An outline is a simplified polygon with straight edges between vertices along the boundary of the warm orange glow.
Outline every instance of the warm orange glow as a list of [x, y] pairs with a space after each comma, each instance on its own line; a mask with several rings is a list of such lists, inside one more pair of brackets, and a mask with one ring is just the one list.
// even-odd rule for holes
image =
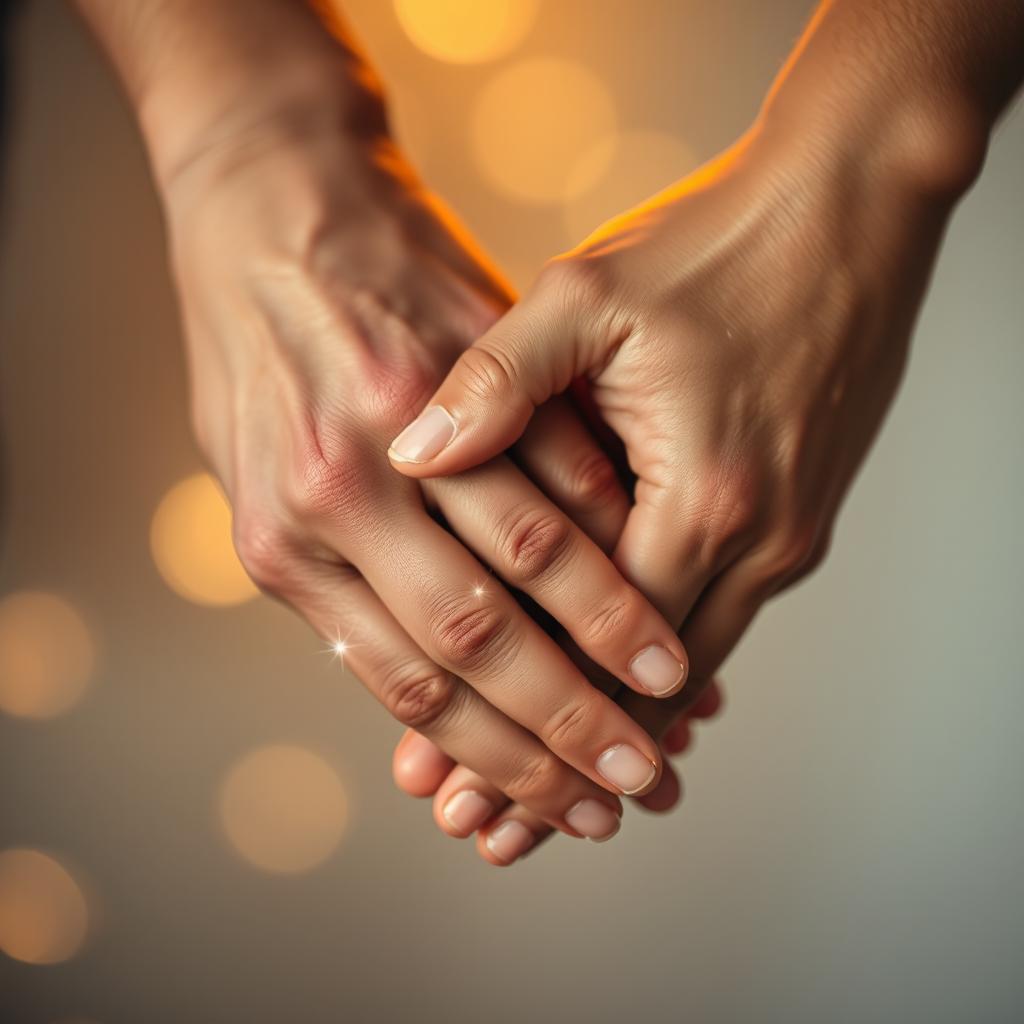
[[156, 566], [166, 583], [177, 593], [186, 599], [202, 605], [223, 606], [239, 604], [257, 595], [258, 591], [241, 566], [233, 547], [231, 533], [231, 511], [217, 483], [208, 474], [196, 474], [175, 485], [161, 501], [153, 517], [150, 536], [152, 553]]
[[301, 747], [276, 745], [258, 749], [237, 762], [228, 774], [221, 791], [219, 807], [222, 825], [231, 844], [243, 858], [255, 866], [271, 872], [296, 873], [307, 871], [321, 863], [335, 850], [344, 832], [348, 814], [346, 794], [337, 774], [321, 757]]
[[95, 649], [88, 630], [79, 613], [65, 600], [55, 595], [41, 592], [19, 592], [0, 600], [0, 709], [10, 714], [33, 718], [48, 718], [65, 712], [79, 701], [89, 681], [95, 662]]
[[558, 203], [588, 189], [606, 169], [597, 159], [587, 170], [570, 178], [569, 171], [580, 152], [591, 149], [616, 129], [616, 114], [612, 99], [598, 78], [573, 62], [551, 58], [539, 58], [520, 62], [499, 73], [486, 85], [477, 98], [471, 125], [473, 155], [483, 174], [494, 187], [509, 198], [528, 203]]
[[440, 60], [456, 63], [472, 63], [490, 60], [508, 53], [522, 40], [535, 21], [539, 0], [406, 0], [395, 0], [394, 7], [398, 21], [412, 42], [425, 53]]
[[[566, 203], [564, 213], [568, 242], [577, 243], [609, 218], [621, 213], [684, 177], [696, 164], [695, 158], [686, 145], [672, 135], [653, 132], [630, 132], [607, 136], [577, 159], [570, 173], [570, 191], [576, 193], [576, 198]], [[581, 179], [593, 183], [586, 189], [575, 188], [573, 183]]]
[[0, 853], [0, 949], [14, 959], [33, 964], [53, 964], [69, 959], [78, 951], [84, 941], [88, 925], [88, 909], [82, 890], [68, 872], [52, 857], [33, 849], [13, 849]]

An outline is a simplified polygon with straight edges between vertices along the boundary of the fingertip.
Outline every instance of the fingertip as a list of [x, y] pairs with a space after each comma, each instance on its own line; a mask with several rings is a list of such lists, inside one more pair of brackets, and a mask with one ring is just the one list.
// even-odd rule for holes
[[433, 797], [454, 766], [454, 762], [429, 740], [421, 735], [410, 730], [402, 738], [394, 752], [392, 766], [393, 779], [397, 787], [408, 795], [418, 798]]
[[646, 810], [655, 813], [665, 813], [675, 807], [679, 802], [683, 792], [681, 779], [678, 774], [670, 765], [666, 765], [665, 769], [656, 787], [645, 795], [636, 798], [636, 802]]
[[677, 720], [668, 730], [662, 740], [662, 745], [666, 753], [670, 756], [678, 756], [687, 750], [693, 739], [693, 735], [688, 718], [684, 715]]

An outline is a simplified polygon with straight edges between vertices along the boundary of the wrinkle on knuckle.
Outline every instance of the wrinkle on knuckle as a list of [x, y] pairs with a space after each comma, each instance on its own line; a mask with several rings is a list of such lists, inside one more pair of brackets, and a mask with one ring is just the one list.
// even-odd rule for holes
[[616, 471], [610, 460], [600, 451], [595, 449], [586, 452], [578, 458], [567, 474], [567, 491], [569, 500], [577, 506], [588, 507], [603, 507], [610, 501], [617, 497], [621, 487]]
[[282, 593], [292, 575], [293, 545], [290, 533], [276, 518], [262, 514], [244, 513], [236, 516], [234, 527], [234, 544], [239, 560], [249, 576], [260, 589], [273, 594]]
[[459, 685], [451, 675], [433, 665], [411, 665], [403, 664], [386, 675], [381, 684], [380, 695], [382, 702], [395, 719], [406, 726], [421, 732], [435, 728], [441, 721], [452, 713], [455, 706]]
[[697, 558], [701, 569], [706, 572], [714, 572], [728, 559], [738, 545], [751, 539], [763, 515], [763, 495], [749, 474], [727, 471], [709, 471], [688, 489], [689, 499], [688, 504], [691, 511], [692, 555]]
[[580, 630], [579, 640], [582, 647], [592, 647], [599, 646], [607, 643], [609, 639], [621, 635], [624, 628], [630, 620], [634, 605], [633, 600], [628, 596], [623, 596], [609, 603], [604, 604], [587, 616]]
[[342, 523], [354, 519], [362, 520], [370, 510], [370, 497], [366, 470], [361, 461], [343, 450], [326, 454], [320, 441], [309, 445], [298, 461], [288, 488], [288, 505], [299, 520], [320, 523]]
[[459, 360], [458, 369], [459, 383], [470, 396], [483, 402], [502, 401], [518, 389], [518, 375], [511, 360], [499, 349], [485, 348], [481, 344], [468, 349]]
[[532, 583], [553, 569], [567, 553], [572, 535], [568, 522], [557, 513], [530, 505], [517, 505], [504, 513], [495, 527], [496, 545], [503, 572], [519, 585]]
[[563, 769], [562, 762], [553, 753], [546, 751], [540, 754], [523, 759], [514, 769], [502, 788], [508, 797], [515, 801], [529, 803], [545, 802], [553, 797], [560, 788], [559, 782]]
[[571, 750], [580, 748], [591, 729], [595, 713], [593, 701], [585, 700], [571, 702], [560, 708], [548, 719], [542, 731], [542, 735], [547, 745], [554, 749], [564, 749]]
[[431, 618], [434, 645], [441, 659], [462, 675], [483, 668], [498, 657], [508, 629], [508, 620], [505, 614], [492, 606], [473, 607], [463, 601], [456, 604], [441, 608]]

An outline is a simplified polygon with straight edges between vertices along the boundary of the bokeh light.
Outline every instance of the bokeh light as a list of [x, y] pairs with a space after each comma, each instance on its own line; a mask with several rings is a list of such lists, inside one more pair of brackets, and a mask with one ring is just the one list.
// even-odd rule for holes
[[95, 663], [95, 647], [87, 627], [77, 610], [61, 597], [50, 593], [26, 591], [9, 595], [0, 602], [0, 709], [12, 715], [34, 718], [48, 718], [67, 711], [79, 701], [90, 679]]
[[79, 950], [86, 937], [88, 925], [88, 906], [82, 890], [66, 869], [51, 856], [34, 849], [10, 849], [0, 853], [0, 948], [10, 957], [30, 964], [53, 964], [69, 959]]
[[692, 151], [679, 139], [667, 133], [639, 131], [608, 135], [578, 157], [570, 171], [567, 201], [563, 212], [569, 244], [576, 244], [606, 220], [625, 211], [686, 175], [697, 163]]
[[232, 544], [230, 508], [217, 482], [207, 474], [199, 473], [179, 482], [162, 499], [153, 517], [150, 535], [152, 553], [156, 566], [166, 583], [179, 595], [195, 603], [212, 606], [226, 606], [240, 604], [256, 596], [258, 591], [241, 566]]
[[253, 751], [235, 764], [227, 775], [220, 794], [221, 823], [230, 842], [245, 860], [264, 870], [282, 873], [298, 873], [310, 870], [324, 861], [337, 848], [347, 823], [348, 804], [344, 788], [336, 773], [321, 757], [301, 747], [286, 745], [272, 745]]
[[421, 51], [440, 60], [455, 63], [473, 63], [491, 60], [507, 53], [520, 43], [535, 21], [539, 0], [420, 0], [395, 0], [394, 7], [398, 21], [409, 38]]
[[524, 203], [543, 204], [560, 202], [588, 189], [606, 169], [598, 160], [592, 161], [586, 173], [578, 172], [570, 178], [569, 172], [580, 152], [589, 151], [616, 129], [616, 110], [608, 90], [597, 77], [573, 62], [552, 58], [534, 58], [517, 63], [496, 74], [477, 96], [471, 123], [471, 143], [475, 161], [490, 184], [505, 196]]

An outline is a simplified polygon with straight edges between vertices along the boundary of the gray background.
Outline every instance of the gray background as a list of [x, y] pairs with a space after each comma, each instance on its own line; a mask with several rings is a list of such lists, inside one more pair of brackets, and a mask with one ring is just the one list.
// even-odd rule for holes
[[[390, 747], [400, 732], [351, 677], [340, 677], [304, 624], [265, 600], [222, 612], [190, 606], [164, 587], [147, 553], [149, 516], [167, 486], [201, 465], [186, 428], [186, 385], [157, 207], [133, 124], [108, 72], [63, 4], [39, 0], [18, 24], [0, 256], [0, 362], [9, 495], [0, 591], [39, 586], [68, 593], [84, 611], [103, 651], [91, 692], [74, 712], [45, 724], [0, 717], [0, 843], [57, 849], [90, 880], [104, 912], [88, 947], [67, 965], [34, 969], [0, 957], [2, 1019], [33, 1024], [76, 1013], [104, 1024], [182, 1022], [470, 1021], [676, 1019], [699, 1021], [1007, 1021], [1024, 1019], [1024, 689], [1020, 664], [1024, 498], [1020, 388], [1024, 375], [1024, 118], [1012, 115], [997, 133], [985, 175], [956, 215], [920, 325], [907, 383], [843, 514], [827, 567], [765, 612], [727, 667], [728, 706], [683, 762], [688, 797], [668, 819], [630, 811], [621, 836], [605, 846], [557, 841], [512, 871], [495, 871], [433, 827], [427, 808], [396, 793], [389, 778]], [[598, 2], [549, 2], [518, 53], [577, 57], [610, 83], [626, 125], [676, 132], [703, 160], [746, 126], [811, 6], [806, 1]], [[435, 146], [421, 124], [413, 147], [426, 175], [519, 281], [566, 241], [548, 213], [517, 208], [494, 195], [472, 170], [460, 124], [470, 97], [495, 67], [449, 68], [417, 53], [399, 33], [389, 4], [364, 0], [349, 6], [402, 111], [438, 109]], [[263, 875], [237, 860], [219, 836], [212, 796], [227, 766], [253, 746], [281, 740], [312, 746], [336, 767], [352, 797], [352, 821], [339, 851], [318, 871], [292, 878]]]

